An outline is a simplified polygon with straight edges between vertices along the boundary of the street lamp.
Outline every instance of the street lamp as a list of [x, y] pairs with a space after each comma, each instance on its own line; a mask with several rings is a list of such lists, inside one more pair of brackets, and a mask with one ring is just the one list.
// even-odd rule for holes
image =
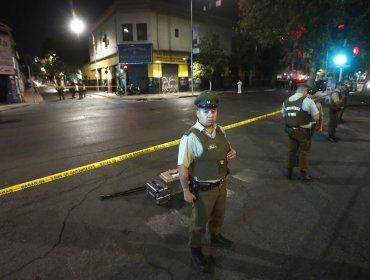
[[[71, 21], [70, 26], [71, 30], [76, 33], [79, 34], [85, 29], [84, 23], [80, 20], [76, 18], [75, 18]], [[94, 54], [95, 70], [96, 82], [98, 93], [99, 91], [99, 87], [98, 74], [96, 58], [97, 55], [96, 52], [95, 38], [93, 33], [90, 31], [88, 32], [92, 35], [93, 50]]]
[[192, 0], [190, 1], [190, 5], [191, 23], [191, 39], [190, 37], [191, 46], [190, 44], [191, 50], [191, 57], [190, 64], [191, 70], [190, 68], [191, 74], [191, 89], [192, 95], [194, 95], [194, 91], [193, 86], [194, 88], [193, 79], [193, 2]]
[[340, 71], [338, 81], [341, 82], [342, 80], [342, 73], [344, 64], [347, 62], [347, 58], [346, 56], [342, 54], [339, 54], [334, 57], [334, 63], [339, 67]]

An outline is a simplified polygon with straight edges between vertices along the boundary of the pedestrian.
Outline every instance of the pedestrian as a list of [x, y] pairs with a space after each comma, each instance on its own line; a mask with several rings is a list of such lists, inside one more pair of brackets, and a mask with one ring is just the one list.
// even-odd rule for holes
[[82, 83], [82, 90], [83, 96], [85, 99], [86, 95], [86, 87], [85, 83]]
[[290, 97], [285, 100], [282, 106], [282, 113], [286, 122], [286, 132], [288, 133], [289, 141], [287, 164], [287, 175], [288, 179], [292, 179], [293, 173], [293, 169], [296, 163], [296, 156], [298, 154], [300, 174], [300, 178], [304, 181], [308, 181], [312, 180], [311, 176], [307, 174], [308, 168], [308, 161], [311, 143], [312, 131], [312, 126], [320, 117], [319, 112], [313, 100], [307, 96], [309, 91], [315, 89], [306, 84], [299, 84], [295, 93]]
[[72, 95], [72, 99], [75, 98], [75, 92], [76, 92], [75, 88], [75, 84], [73, 81], [71, 82], [70, 91]]
[[319, 112], [319, 120], [318, 120], [316, 125], [314, 125], [315, 131], [322, 132], [323, 130], [324, 117], [324, 113], [321, 102], [317, 96], [315, 94], [316, 90], [309, 90], [308, 93], [310, 97], [314, 102]]
[[336, 88], [330, 95], [329, 115], [328, 134], [328, 139], [329, 141], [334, 143], [339, 141], [339, 138], [335, 136], [336, 130], [339, 120], [339, 116], [341, 111], [344, 110], [344, 106], [346, 102], [346, 96], [347, 88], [344, 84], [339, 84]]
[[217, 119], [217, 105], [219, 101], [217, 95], [209, 91], [203, 91], [195, 100], [197, 121], [182, 137], [180, 141], [178, 159], [178, 166], [180, 181], [183, 191], [185, 201], [192, 204], [192, 212], [190, 217], [189, 234], [189, 244], [192, 256], [192, 262], [197, 270], [202, 271], [208, 270], [209, 266], [209, 262], [202, 252], [202, 241], [206, 232], [207, 224], [212, 246], [226, 247], [231, 247], [232, 242], [226, 238], [221, 234], [225, 214], [226, 192], [226, 177], [228, 173], [228, 161], [236, 158], [236, 152], [230, 145], [227, 140], [223, 128], [216, 123]]
[[56, 88], [59, 98], [60, 102], [63, 98], [63, 100], [65, 99], [64, 92], [64, 88], [61, 84], [61, 82], [57, 82], [57, 86]]
[[343, 114], [347, 106], [347, 104], [350, 88], [349, 82], [347, 81], [348, 82], [344, 84], [345, 90], [343, 94], [344, 96], [343, 105], [342, 103], [341, 109], [338, 114], [338, 122], [342, 124], [346, 123], [345, 122], [343, 119]]
[[78, 84], [77, 82], [76, 89], [78, 91], [79, 95], [79, 99], [83, 99], [83, 91], [82, 84], [79, 82]]
[[237, 82], [238, 94], [242, 94], [242, 81], [240, 80]]

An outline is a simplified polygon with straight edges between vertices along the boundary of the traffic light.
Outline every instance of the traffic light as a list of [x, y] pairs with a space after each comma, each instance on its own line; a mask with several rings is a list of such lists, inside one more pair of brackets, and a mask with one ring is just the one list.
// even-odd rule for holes
[[339, 29], [344, 29], [345, 25], [346, 24], [340, 23], [342, 24], [338, 24], [337, 27]]
[[355, 56], [358, 55], [360, 50], [358, 46], [354, 46], [353, 49], [353, 53]]
[[128, 65], [126, 64], [120, 66], [121, 70], [125, 71], [125, 73], [128, 69]]
[[340, 23], [336, 25], [336, 29], [334, 32], [334, 37], [337, 42], [337, 44], [339, 44], [343, 46], [346, 46], [347, 42], [347, 27], [344, 22], [340, 22]]

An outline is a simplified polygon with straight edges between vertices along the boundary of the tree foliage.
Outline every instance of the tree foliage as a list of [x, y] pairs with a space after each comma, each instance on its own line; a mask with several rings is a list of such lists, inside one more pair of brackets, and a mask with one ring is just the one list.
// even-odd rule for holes
[[219, 38], [218, 34], [208, 34], [202, 38], [200, 44], [200, 50], [199, 54], [195, 55], [194, 59], [196, 63], [197, 67], [197, 71], [195, 73], [195, 77], [203, 80], [207, 80], [211, 82], [218, 76], [222, 73], [227, 62], [227, 58], [225, 55], [223, 50], [220, 45]]
[[[286, 63], [298, 62], [302, 65], [306, 65], [313, 71], [322, 64], [327, 52], [343, 47], [348, 48], [354, 44], [358, 44], [364, 50], [369, 50], [369, 43], [364, 35], [370, 28], [370, 6], [368, 0], [302, 0], [298, 1], [290, 0], [239, 0], [240, 20], [238, 24], [238, 31], [257, 41], [263, 48], [271, 46], [277, 43], [281, 45], [285, 50], [285, 59]], [[337, 28], [338, 24], [345, 24], [343, 31]]]

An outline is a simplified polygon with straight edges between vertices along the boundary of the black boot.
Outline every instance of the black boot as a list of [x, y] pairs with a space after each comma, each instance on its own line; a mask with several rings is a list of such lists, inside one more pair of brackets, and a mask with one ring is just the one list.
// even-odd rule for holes
[[287, 177], [290, 181], [291, 178], [292, 180], [293, 170], [292, 168], [288, 168], [287, 171]]
[[220, 234], [216, 234], [218, 235], [211, 235], [211, 245], [216, 247], [220, 247], [227, 248], [231, 247], [233, 242], [224, 237]]
[[312, 179], [312, 177], [305, 172], [307, 171], [302, 171], [300, 172], [301, 180], [304, 181], [311, 181]]
[[193, 265], [195, 266], [196, 270], [201, 271], [199, 272], [204, 272], [208, 270], [209, 266], [205, 257], [202, 252], [201, 246], [196, 248], [191, 248], [192, 258]]

